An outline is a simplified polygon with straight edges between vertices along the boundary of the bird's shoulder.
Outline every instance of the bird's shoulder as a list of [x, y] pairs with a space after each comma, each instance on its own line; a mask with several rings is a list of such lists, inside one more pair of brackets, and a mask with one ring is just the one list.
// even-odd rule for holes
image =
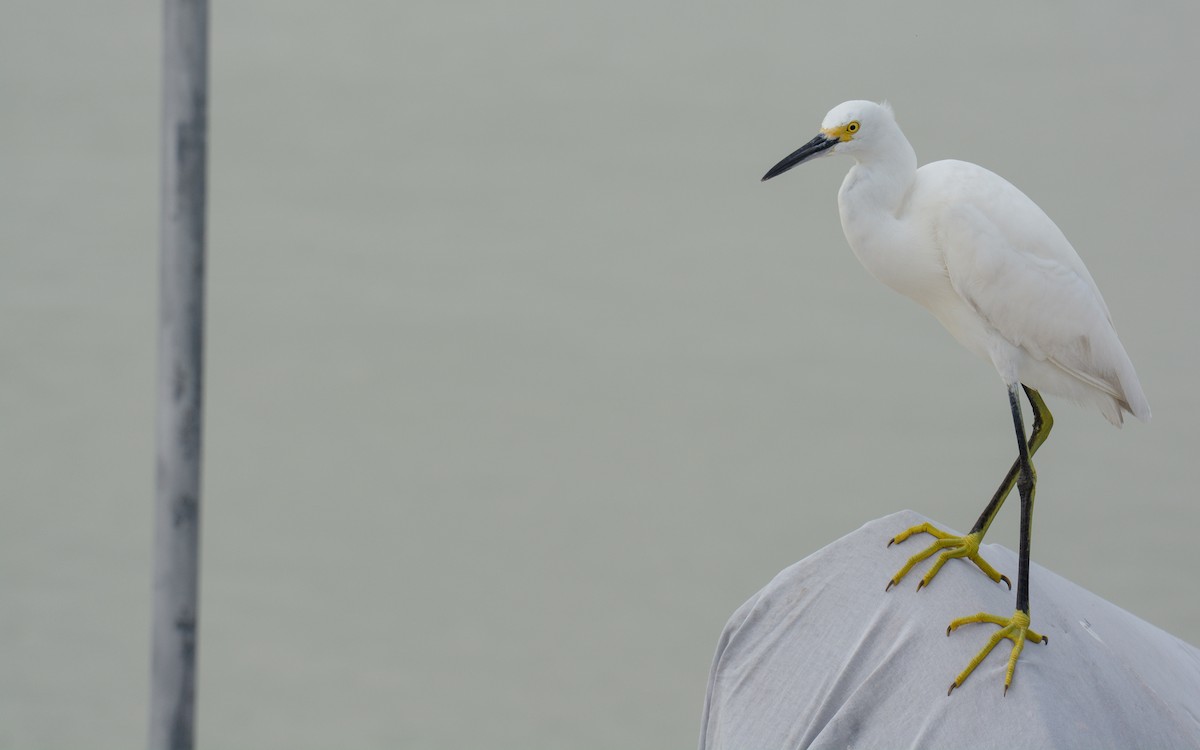
[[1027, 196], [1010, 182], [994, 172], [974, 163], [958, 160], [941, 160], [924, 165], [918, 169], [913, 193], [926, 205], [946, 212], [967, 206], [985, 209], [986, 214], [1011, 215], [1027, 220], [1032, 215], [1039, 215], [1048, 219], [1043, 211]]
[[1040, 358], [1048, 357], [1073, 370], [1088, 371], [1074, 351], [1083, 336], [1108, 335], [1112, 328], [1108, 309], [1086, 266], [1056, 224], [1028, 197], [997, 174], [969, 162], [945, 161], [931, 163], [920, 170], [914, 193], [913, 211], [926, 224], [927, 240], [937, 246], [953, 289], [993, 328], [1015, 345], [1024, 347]]
[[1067, 381], [1047, 380], [1039, 386], [1064, 395], [1096, 399], [1109, 420], [1119, 425], [1121, 407], [1145, 418], [1150, 414], [1133, 370], [1113, 327], [1110, 313], [1092, 276], [1062, 231], [1032, 199], [999, 175], [970, 162], [949, 160], [930, 163], [918, 170], [908, 211], [921, 242], [928, 243], [940, 258], [950, 286], [994, 333], [1033, 360], [1050, 362], [1054, 372], [1066, 373]]
[[947, 253], [957, 254], [987, 252], [1024, 259], [1050, 271], [1056, 267], [1090, 285], [1095, 284], [1082, 260], [1059, 227], [1032, 199], [1003, 177], [979, 165], [959, 160], [944, 160], [927, 164], [918, 170], [912, 198], [912, 209]]

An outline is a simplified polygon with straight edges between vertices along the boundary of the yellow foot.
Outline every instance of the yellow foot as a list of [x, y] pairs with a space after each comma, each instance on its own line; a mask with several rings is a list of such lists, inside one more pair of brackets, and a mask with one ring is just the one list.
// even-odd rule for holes
[[970, 534], [961, 537], [950, 535], [925, 522], [899, 533], [889, 541], [888, 546], [902, 542], [912, 535], [919, 533], [927, 533], [935, 537], [936, 541], [926, 549], [910, 557], [906, 563], [892, 578], [885, 589], [885, 591], [898, 584], [916, 564], [930, 557], [937, 552], [941, 552], [934, 564], [918, 584], [917, 591], [929, 584], [948, 560], [954, 558], [965, 558], [973, 562], [994, 582], [1004, 581], [1011, 591], [1011, 582], [1008, 577], [999, 573], [978, 554], [982, 534]]
[[1005, 696], [1011, 683], [1018, 658], [1026, 641], [1048, 643], [1048, 638], [1037, 633], [1029, 628], [1030, 620], [1028, 613], [1017, 609], [1011, 618], [1007, 619], [984, 613], [958, 619], [951, 622], [947, 629], [947, 636], [963, 624], [988, 622], [998, 625], [1002, 628], [995, 632], [984, 647], [950, 685], [947, 695], [962, 684], [974, 670], [1002, 639], [1007, 638], [1014, 643], [1009, 659], [1006, 673], [1004, 692]]

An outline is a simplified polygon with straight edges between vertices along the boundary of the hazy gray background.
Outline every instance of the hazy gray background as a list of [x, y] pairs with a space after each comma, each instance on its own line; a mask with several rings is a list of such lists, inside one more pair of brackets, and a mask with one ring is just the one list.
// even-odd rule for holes
[[[959, 157], [996, 169], [1040, 202], [1073, 241], [1104, 291], [1156, 415], [1115, 431], [1099, 416], [1052, 398], [1058, 424], [1039, 462], [1034, 559], [1175, 634], [1200, 643], [1196, 497], [1198, 323], [1196, 5], [1069, 2], [568, 3], [216, 2], [213, 15], [208, 382], [199, 740], [207, 748], [692, 748], [710, 659], [725, 617], [778, 570], [871, 519], [908, 506], [965, 531], [1014, 453], [1003, 385], [917, 306], [870, 280], [844, 245], [834, 197], [849, 160], [828, 159], [762, 186], [761, 173], [812, 136], [826, 110], [846, 98], [889, 98], [922, 161]], [[160, 35], [157, 3], [7, 2], [0, 31], [0, 488], [0, 746], [7, 748], [131, 748], [144, 743], [150, 586]], [[1001, 514], [988, 540], [1016, 545], [1016, 502]]]

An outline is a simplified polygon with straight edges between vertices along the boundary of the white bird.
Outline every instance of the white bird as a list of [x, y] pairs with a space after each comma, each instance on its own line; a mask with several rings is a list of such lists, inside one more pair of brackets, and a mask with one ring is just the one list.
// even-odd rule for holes
[[[1053, 419], [1039, 392], [1057, 395], [1096, 408], [1118, 428], [1126, 411], [1147, 422], [1152, 414], [1133, 367], [1115, 331], [1107, 305], [1082, 260], [1053, 221], [1028, 197], [1001, 177], [975, 164], [954, 160], [937, 161], [918, 168], [914, 150], [898, 126], [890, 105], [849, 100], [827, 113], [818, 135], [770, 169], [762, 179], [766, 181], [802, 163], [833, 154], [846, 154], [856, 160], [837, 194], [844, 235], [857, 258], [875, 278], [925, 307], [964, 347], [993, 364], [1005, 384], [1019, 447], [1018, 457], [970, 533], [958, 538], [925, 523], [896, 534], [889, 546], [922, 531], [937, 538], [929, 548], [911, 557], [886, 586], [890, 590], [920, 561], [942, 552], [917, 587], [927, 586], [948, 559], [968, 558], [994, 581], [1010, 583], [977, 554], [980, 542], [1015, 483], [1021, 498], [1019, 567], [1015, 613], [1007, 618], [982, 613], [952, 621], [946, 634], [966, 623], [989, 622], [1001, 626], [948, 690], [959, 687], [1002, 638], [1014, 641], [1004, 682], [1006, 694], [1024, 641], [1047, 642], [1029, 627], [1029, 543], [1036, 474], [1030, 459], [1049, 434]], [[1018, 385], [1025, 391], [1035, 419], [1026, 441]]]

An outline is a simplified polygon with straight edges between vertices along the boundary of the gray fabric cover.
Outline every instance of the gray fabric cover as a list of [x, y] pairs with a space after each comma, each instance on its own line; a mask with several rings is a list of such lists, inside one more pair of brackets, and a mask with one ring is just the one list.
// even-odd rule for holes
[[[1200, 651], [1035, 563], [1031, 569], [1031, 628], [1049, 637], [1048, 645], [1026, 643], [1006, 697], [1002, 682], [1012, 642], [1004, 639], [961, 687], [948, 697], [946, 688], [997, 628], [989, 624], [967, 624], [946, 637], [949, 621], [981, 611], [1008, 617], [1015, 608], [1015, 593], [989, 580], [971, 563], [949, 561], [927, 589], [915, 590], [928, 561], [885, 594], [885, 583], [910, 555], [926, 547], [933, 538], [922, 533], [888, 549], [887, 541], [901, 530], [930, 519], [907, 510], [869, 523], [783, 571], [734, 613], [721, 636], [710, 675], [699, 746], [703, 750], [777, 750], [787, 748], [1137, 748], [1200, 748]], [[999, 545], [981, 545], [983, 557], [1016, 582], [1017, 554]]]

